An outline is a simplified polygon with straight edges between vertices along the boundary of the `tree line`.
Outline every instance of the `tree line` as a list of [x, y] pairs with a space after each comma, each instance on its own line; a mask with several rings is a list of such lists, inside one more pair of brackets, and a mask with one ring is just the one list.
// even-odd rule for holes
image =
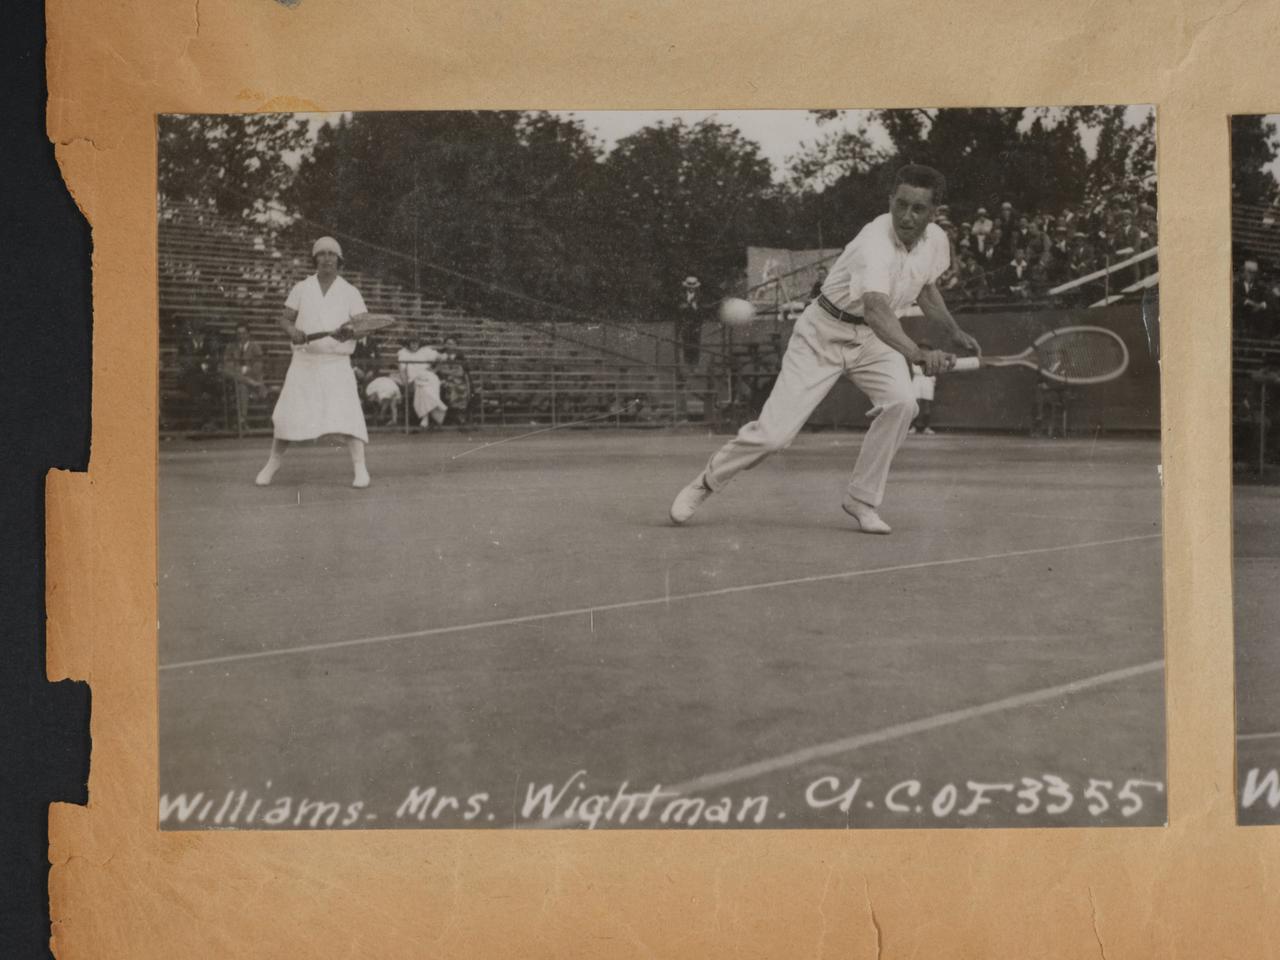
[[[1136, 126], [1126, 121], [1124, 107], [1078, 107], [1036, 111], [1020, 109], [875, 110], [859, 128], [838, 123], [839, 111], [814, 111], [820, 133], [776, 172], [757, 144], [720, 120], [660, 122], [621, 139], [609, 151], [577, 118], [544, 112], [464, 111], [350, 114], [314, 129], [296, 114], [162, 116], [159, 129], [159, 189], [165, 197], [214, 204], [222, 211], [257, 216], [278, 208], [300, 240], [324, 231], [369, 242], [367, 249], [349, 249], [349, 258], [459, 303], [494, 309], [503, 306], [503, 290], [587, 313], [636, 318], [661, 316], [673, 306], [683, 278], [697, 275], [709, 297], [742, 290], [746, 246], [840, 247], [886, 206], [892, 174], [904, 162], [929, 163], [947, 174], [954, 219], [1007, 200], [1021, 212], [1048, 212], [1111, 201], [1155, 203], [1155, 116]], [[538, 318], [543, 311], [522, 299], [520, 309]]]

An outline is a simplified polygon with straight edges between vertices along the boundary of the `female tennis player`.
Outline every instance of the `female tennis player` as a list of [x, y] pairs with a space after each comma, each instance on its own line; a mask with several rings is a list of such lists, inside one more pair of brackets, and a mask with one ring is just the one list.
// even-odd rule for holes
[[332, 434], [345, 435], [354, 473], [352, 486], [363, 489], [371, 483], [365, 462], [365, 447], [368, 437], [355, 377], [349, 358], [356, 346], [353, 340], [330, 336], [308, 341], [308, 334], [336, 332], [349, 321], [368, 314], [360, 292], [338, 274], [343, 259], [339, 243], [329, 236], [316, 240], [312, 253], [317, 272], [295, 285], [288, 295], [279, 323], [293, 344], [292, 358], [273, 415], [274, 435], [270, 457], [254, 481], [261, 487], [271, 484], [288, 444]]

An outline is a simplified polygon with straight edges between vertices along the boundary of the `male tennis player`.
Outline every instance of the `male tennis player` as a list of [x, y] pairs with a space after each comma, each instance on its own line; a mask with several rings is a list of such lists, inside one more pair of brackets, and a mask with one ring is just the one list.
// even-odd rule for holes
[[312, 253], [317, 272], [292, 287], [278, 323], [294, 345], [290, 365], [273, 414], [274, 436], [269, 460], [256, 477], [257, 486], [270, 485], [289, 444], [330, 434], [345, 435], [354, 473], [352, 487], [368, 488], [370, 481], [365, 462], [366, 426], [350, 357], [355, 348], [354, 340], [323, 337], [307, 343], [307, 334], [334, 332], [349, 321], [365, 315], [368, 311], [359, 291], [339, 275], [342, 253], [339, 243], [329, 236], [316, 240]]
[[908, 364], [916, 364], [932, 377], [954, 364], [954, 354], [921, 347], [905, 334], [898, 317], [915, 301], [931, 324], [941, 325], [959, 348], [980, 353], [978, 342], [958, 327], [935, 283], [950, 265], [949, 242], [943, 230], [931, 222], [946, 189], [943, 174], [927, 166], [910, 164], [897, 171], [888, 211], [864, 227], [833, 264], [817, 298], [804, 310], [794, 329], [777, 380], [757, 420], [747, 424], [711, 458], [703, 472], [677, 495], [669, 511], [673, 523], [684, 524], [713, 492], [721, 490], [738, 472], [752, 467], [790, 443], [842, 373], [873, 402], [873, 420], [862, 443], [842, 507], [864, 533], [887, 534], [892, 530], [878, 514], [892, 460], [918, 411]]

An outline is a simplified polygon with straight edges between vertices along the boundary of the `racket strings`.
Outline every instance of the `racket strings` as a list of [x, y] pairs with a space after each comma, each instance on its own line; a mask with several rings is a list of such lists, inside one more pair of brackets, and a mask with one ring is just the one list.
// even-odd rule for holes
[[1070, 379], [1090, 379], [1107, 376], [1123, 369], [1128, 362], [1123, 344], [1117, 339], [1101, 331], [1073, 331], [1057, 335], [1036, 346], [1036, 360], [1041, 369], [1055, 376]]

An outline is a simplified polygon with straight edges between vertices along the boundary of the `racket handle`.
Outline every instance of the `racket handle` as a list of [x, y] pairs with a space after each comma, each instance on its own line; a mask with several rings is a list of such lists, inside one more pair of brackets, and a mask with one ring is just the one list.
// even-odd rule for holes
[[979, 370], [981, 366], [981, 360], [977, 357], [963, 357], [957, 358], [950, 372], [969, 372]]

